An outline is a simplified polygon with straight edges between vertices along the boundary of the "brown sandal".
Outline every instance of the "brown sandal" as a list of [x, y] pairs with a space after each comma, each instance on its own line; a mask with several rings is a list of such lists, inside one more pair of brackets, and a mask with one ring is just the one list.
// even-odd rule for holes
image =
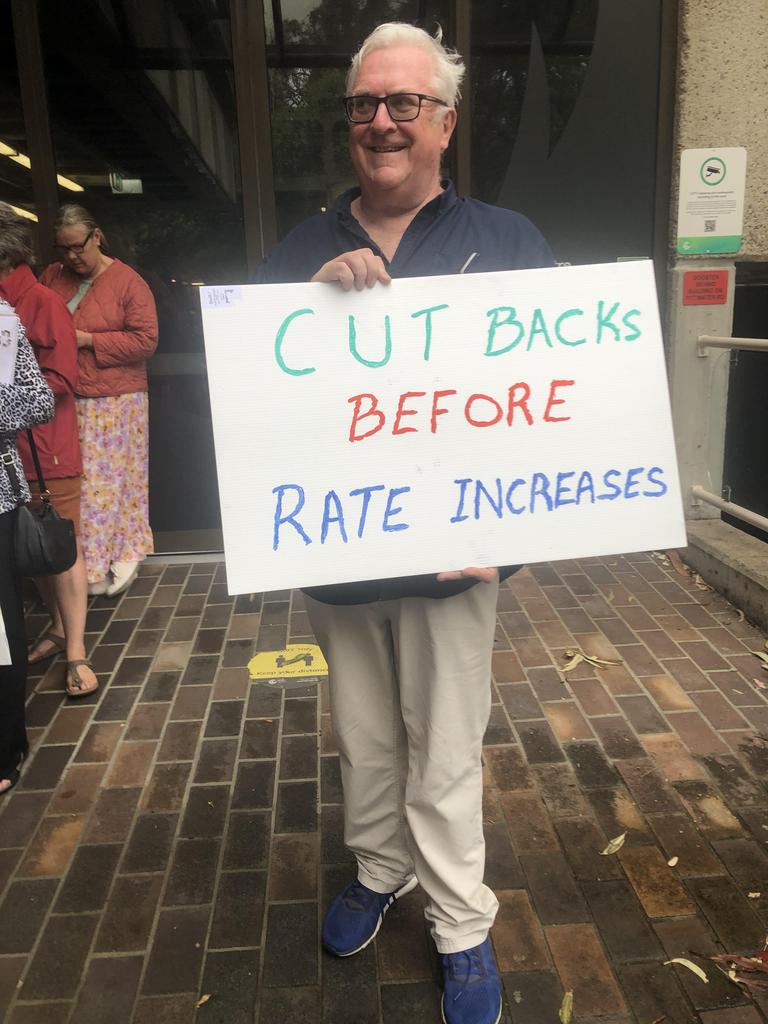
[[[62, 636], [56, 634], [49, 630], [40, 637], [30, 649], [28, 653], [28, 664], [36, 664], [54, 657], [66, 651], [66, 639]], [[32, 654], [37, 646], [45, 642], [49, 642], [54, 646], [51, 650], [33, 657]]]
[[87, 659], [79, 659], [67, 662], [66, 691], [69, 696], [73, 698], [77, 698], [89, 696], [97, 692], [99, 688], [98, 680], [93, 688], [85, 688], [83, 681], [78, 671], [79, 666], [86, 666], [90, 667], [92, 663]]

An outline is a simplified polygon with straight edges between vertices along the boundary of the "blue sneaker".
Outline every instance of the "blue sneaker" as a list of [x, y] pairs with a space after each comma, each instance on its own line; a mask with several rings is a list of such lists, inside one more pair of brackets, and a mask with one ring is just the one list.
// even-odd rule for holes
[[483, 943], [468, 950], [440, 955], [443, 973], [444, 987], [442, 1002], [442, 1016], [445, 1024], [498, 1024], [501, 1018], [502, 1008], [501, 986], [490, 940], [486, 939]]
[[327, 951], [339, 957], [351, 956], [365, 948], [377, 934], [387, 910], [398, 899], [416, 887], [417, 880], [414, 875], [396, 891], [382, 894], [376, 893], [357, 880], [349, 884], [332, 902], [325, 915], [322, 932], [322, 943]]

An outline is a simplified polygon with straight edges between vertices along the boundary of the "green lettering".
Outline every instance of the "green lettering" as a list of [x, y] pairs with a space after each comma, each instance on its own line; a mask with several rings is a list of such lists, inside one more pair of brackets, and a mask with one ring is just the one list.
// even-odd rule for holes
[[531, 350], [536, 335], [540, 334], [543, 336], [548, 347], [552, 348], [552, 343], [541, 308], [535, 308], [533, 314], [527, 347], [527, 351]]
[[282, 371], [293, 376], [299, 376], [311, 373], [316, 372], [315, 367], [309, 367], [301, 369], [293, 369], [287, 366], [282, 355], [282, 346], [288, 326], [296, 318], [303, 315], [314, 315], [314, 310], [306, 308], [291, 313], [284, 319], [277, 333], [275, 340], [275, 357], [278, 364]]
[[598, 303], [597, 316], [597, 334], [596, 341], [599, 345], [602, 339], [603, 329], [607, 328], [613, 331], [614, 340], [621, 340], [620, 329], [610, 320], [615, 314], [619, 307], [619, 302], [613, 304], [606, 315], [604, 311], [605, 304], [601, 299]]
[[424, 361], [429, 361], [430, 355], [432, 335], [432, 319], [431, 314], [437, 311], [449, 308], [448, 304], [440, 304], [433, 307], [417, 311], [411, 314], [412, 319], [424, 315], [425, 317], [425, 334]]
[[624, 340], [629, 342], [634, 341], [641, 336], [642, 332], [636, 323], [632, 322], [632, 317], [641, 315], [640, 311], [636, 309], [632, 309], [625, 313], [622, 318], [622, 322], [632, 333], [624, 335]]
[[383, 358], [377, 361], [365, 359], [359, 352], [357, 348], [357, 338], [355, 320], [353, 315], [348, 315], [349, 335], [349, 348], [351, 353], [356, 360], [362, 364], [371, 368], [377, 368], [386, 365], [390, 358], [392, 348], [390, 318], [388, 314], [384, 318], [385, 334], [385, 346]]
[[[524, 328], [521, 322], [516, 319], [516, 309], [512, 307], [501, 306], [487, 311], [485, 315], [492, 318], [488, 330], [488, 338], [485, 352], [485, 356], [496, 356], [504, 354], [517, 346], [523, 337]], [[493, 349], [496, 332], [500, 327], [515, 326], [518, 330], [518, 336], [501, 349]], [[505, 314], [507, 318], [501, 319], [500, 314]]]
[[575, 340], [570, 340], [564, 337], [561, 331], [561, 326], [565, 320], [575, 316], [583, 316], [583, 310], [578, 308], [574, 308], [566, 311], [559, 316], [555, 323], [555, 334], [558, 340], [565, 345], [574, 347], [586, 343], [586, 336]]

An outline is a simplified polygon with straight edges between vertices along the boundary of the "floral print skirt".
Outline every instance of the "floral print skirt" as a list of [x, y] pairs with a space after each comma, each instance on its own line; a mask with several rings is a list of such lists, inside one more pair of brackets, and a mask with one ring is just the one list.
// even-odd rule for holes
[[83, 478], [81, 498], [81, 539], [90, 584], [107, 577], [112, 561], [139, 561], [154, 550], [148, 518], [148, 396], [145, 391], [101, 398], [77, 398], [76, 404], [83, 464]]

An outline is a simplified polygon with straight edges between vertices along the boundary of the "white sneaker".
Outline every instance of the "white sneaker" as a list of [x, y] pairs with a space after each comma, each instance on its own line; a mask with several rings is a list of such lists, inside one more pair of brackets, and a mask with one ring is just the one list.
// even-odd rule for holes
[[107, 575], [104, 579], [88, 584], [88, 594], [91, 596], [101, 595], [106, 593], [111, 583], [111, 577]]
[[111, 571], [114, 578], [112, 583], [107, 587], [105, 592], [106, 596], [114, 596], [126, 590], [137, 576], [139, 561], [118, 561], [111, 564]]

